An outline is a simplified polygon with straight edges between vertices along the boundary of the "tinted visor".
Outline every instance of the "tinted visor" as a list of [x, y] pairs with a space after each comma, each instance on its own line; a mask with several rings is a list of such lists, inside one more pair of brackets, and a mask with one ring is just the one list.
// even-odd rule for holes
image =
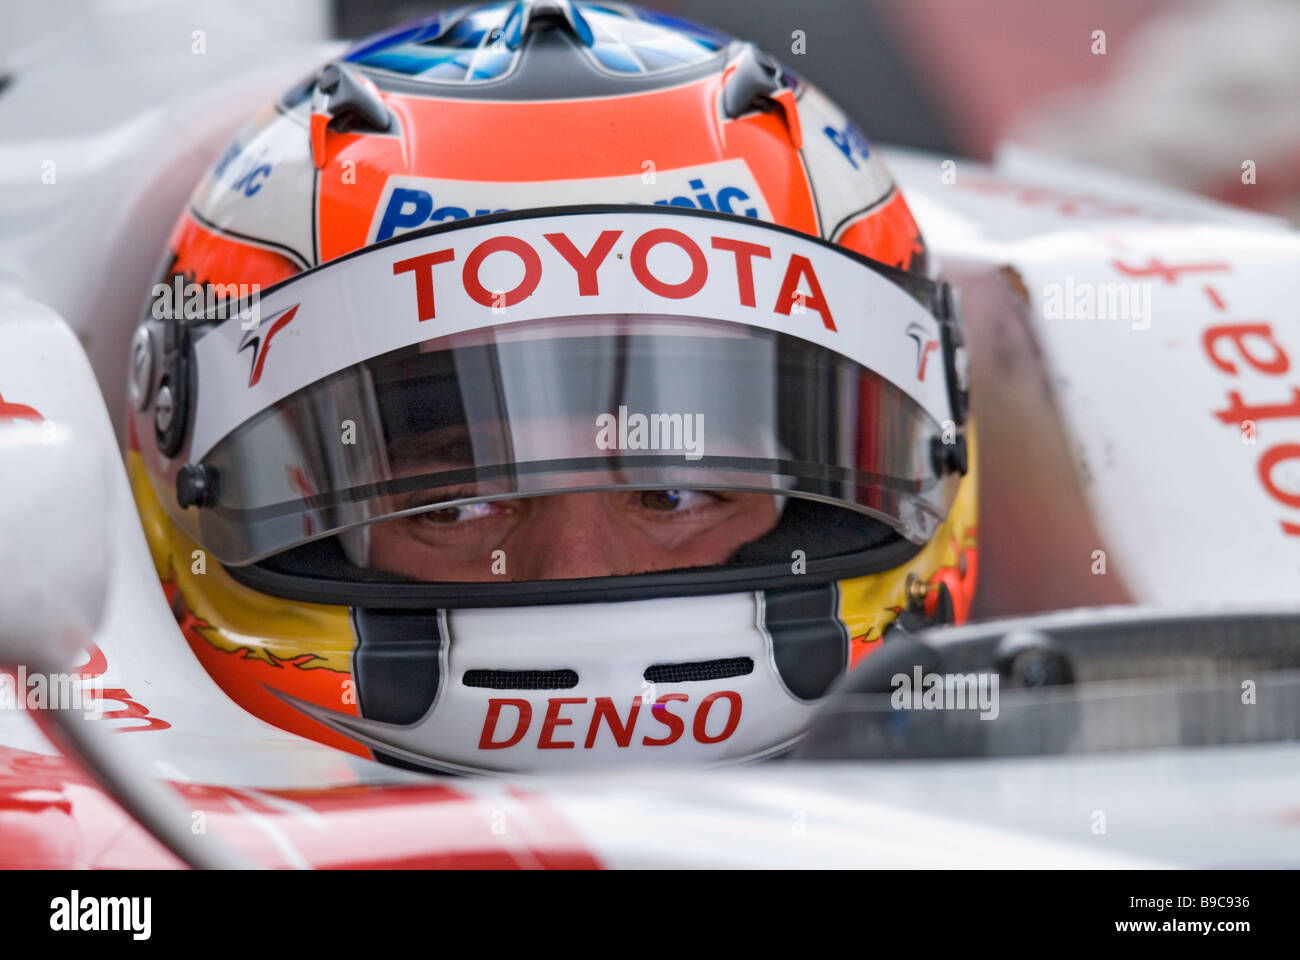
[[[306, 541], [384, 518], [440, 511], [428, 524], [450, 527], [486, 517], [454, 508], [493, 501], [579, 491], [732, 491], [825, 500], [878, 517], [920, 543], [946, 514], [945, 488], [931, 464], [930, 444], [940, 428], [908, 396], [870, 370], [815, 344], [778, 333], [702, 319], [626, 317], [536, 321], [460, 335], [388, 353], [296, 392], [230, 434], [203, 461], [219, 476], [220, 503], [201, 513], [203, 542], [225, 563], [249, 562]], [[646, 508], [659, 513], [681, 512], [661, 496]]]

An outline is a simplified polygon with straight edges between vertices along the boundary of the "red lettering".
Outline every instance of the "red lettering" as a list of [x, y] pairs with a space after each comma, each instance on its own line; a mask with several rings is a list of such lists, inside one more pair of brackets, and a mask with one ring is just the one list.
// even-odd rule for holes
[[1277, 488], [1273, 482], [1271, 474], [1273, 469], [1279, 462], [1294, 458], [1300, 458], [1300, 444], [1286, 444], [1273, 447], [1262, 456], [1258, 464], [1258, 471], [1261, 482], [1269, 494], [1286, 505], [1300, 509], [1300, 493], [1287, 493]]
[[102, 675], [106, 672], [108, 666], [106, 657], [102, 650], [94, 642], [87, 645], [88, 657], [88, 662], [79, 668], [75, 675], [82, 679], [93, 679]]
[[793, 307], [801, 278], [807, 279], [810, 293], [804, 300], [804, 306], [819, 312], [822, 316], [825, 327], [833, 332], [837, 330], [818, 281], [809, 259], [799, 255], [792, 255], [774, 308], [775, 312], [789, 316]]
[[600, 234], [589, 253], [583, 255], [566, 235], [561, 233], [551, 233], [543, 235], [578, 274], [580, 296], [594, 296], [599, 294], [597, 272], [623, 231], [617, 230], [606, 230]]
[[594, 746], [601, 719], [605, 719], [616, 742], [619, 747], [629, 747], [641, 704], [640, 696], [634, 698], [628, 718], [625, 725], [621, 720], [610, 697], [596, 697], [593, 715], [584, 746], [589, 749]]
[[756, 307], [752, 261], [755, 256], [770, 260], [771, 254], [770, 248], [762, 245], [718, 237], [712, 237], [712, 248], [729, 252], [734, 255], [736, 264], [739, 298], [742, 305], [750, 307]]
[[1300, 417], [1300, 387], [1293, 388], [1293, 400], [1288, 404], [1273, 404], [1258, 406], [1246, 406], [1239, 392], [1233, 390], [1227, 395], [1231, 405], [1227, 410], [1213, 412], [1214, 416], [1225, 424], [1240, 424], [1247, 420], [1255, 421], [1275, 418]]
[[558, 713], [564, 705], [573, 704], [583, 704], [587, 702], [587, 698], [549, 698], [548, 703], [548, 708], [539, 737], [538, 749], [574, 748], [575, 742], [557, 742], [552, 739], [554, 728], [561, 725], [571, 725], [574, 721], [569, 718], [561, 718]]
[[[128, 691], [122, 688], [100, 689], [88, 686], [85, 690], [87, 696], [92, 699], [117, 702], [123, 704], [123, 709], [101, 714], [103, 719], [143, 719], [147, 722], [141, 726], [134, 726], [117, 729], [115, 733], [171, 729], [170, 723], [157, 717], [150, 716], [148, 708], [131, 699]], [[107, 659], [101, 648], [93, 643], [87, 645], [88, 658], [87, 663], [78, 668], [75, 676], [83, 680], [94, 679], [103, 675], [108, 669]]]
[[[700, 291], [707, 279], [707, 260], [697, 244], [682, 232], [666, 228], [658, 228], [647, 232], [637, 239], [631, 251], [631, 264], [633, 272], [639, 282], [649, 291], [665, 298], [682, 299], [692, 296]], [[671, 243], [686, 252], [691, 261], [691, 272], [687, 279], [677, 284], [668, 284], [654, 277], [647, 266], [647, 258], [650, 251], [661, 243]]]
[[446, 249], [393, 263], [393, 272], [395, 276], [409, 271], [415, 275], [416, 284], [418, 320], [422, 322], [435, 317], [435, 305], [433, 281], [433, 265], [454, 261], [454, 250]]
[[[701, 743], [717, 743], [730, 737], [737, 727], [741, 716], [742, 702], [740, 694], [733, 691], [720, 691], [707, 695], [696, 710], [693, 726], [693, 733], [696, 740]], [[723, 697], [728, 698], [731, 704], [730, 711], [725, 725], [720, 734], [711, 737], [706, 734], [707, 717], [713, 701]]]
[[669, 735], [663, 738], [653, 739], [648, 736], [644, 737], [642, 743], [647, 746], [669, 745], [679, 739], [684, 731], [684, 722], [682, 718], [672, 713], [666, 704], [670, 701], [689, 701], [686, 694], [674, 693], [661, 696], [656, 700], [656, 707], [652, 708], [651, 715], [661, 723], [668, 727], [670, 731]]
[[102, 713], [102, 719], [143, 719], [147, 722], [141, 726], [124, 727], [113, 731], [117, 733], [170, 729], [171, 724], [159, 718], [150, 716], [147, 708], [131, 699], [126, 689], [115, 688], [99, 691], [87, 691], [94, 699], [110, 700], [123, 704], [123, 709]]
[[45, 418], [32, 407], [16, 403], [9, 403], [5, 401], [3, 395], [0, 395], [0, 422], [15, 419], [28, 420], [42, 422]]
[[503, 236], [488, 239], [477, 245], [467, 258], [463, 270], [463, 282], [465, 290], [472, 299], [486, 307], [497, 306], [494, 293], [483, 287], [478, 277], [479, 270], [483, 261], [493, 252], [513, 252], [524, 263], [524, 277], [514, 289], [503, 294], [500, 306], [512, 306], [525, 299], [533, 293], [540, 281], [542, 269], [540, 259], [535, 250], [525, 241], [515, 237]]
[[1188, 264], [1179, 266], [1163, 264], [1159, 259], [1153, 257], [1148, 265], [1144, 267], [1131, 267], [1114, 260], [1112, 266], [1123, 274], [1136, 277], [1151, 276], [1158, 276], [1171, 285], [1177, 281], [1177, 275], [1182, 272], [1198, 272], [1231, 271], [1231, 266], [1226, 263], [1214, 263]]
[[[1233, 324], [1208, 327], [1203, 334], [1203, 346], [1214, 366], [1224, 372], [1234, 375], [1238, 372], [1235, 364], [1218, 356], [1214, 347], [1217, 340], [1226, 336], [1233, 341], [1242, 357], [1250, 366], [1263, 373], [1274, 375], [1285, 373], [1289, 368], [1289, 360], [1284, 350], [1273, 337], [1270, 324], [1261, 323], [1257, 324]], [[1246, 346], [1245, 340], [1248, 336], [1264, 339], [1272, 349], [1274, 356], [1266, 361], [1253, 356]]]
[[[531, 723], [532, 708], [529, 701], [520, 699], [505, 699], [491, 698], [489, 702], [489, 706], [479, 743], [479, 749], [503, 749], [517, 744], [526, 733]], [[493, 737], [501, 709], [505, 706], [514, 706], [518, 711], [517, 727], [510, 738], [504, 741], [494, 741]]]

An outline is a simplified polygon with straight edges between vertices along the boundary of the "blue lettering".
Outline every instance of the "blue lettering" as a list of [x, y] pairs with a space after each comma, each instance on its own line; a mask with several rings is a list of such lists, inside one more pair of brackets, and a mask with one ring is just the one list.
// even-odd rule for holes
[[[745, 202], [750, 199], [747, 193], [735, 187], [725, 187], [717, 193], [717, 204], [720, 211], [733, 214], [737, 212], [732, 206], [733, 200]], [[759, 215], [757, 209], [753, 207], [744, 209], [744, 216], [757, 220]]]
[[694, 179], [689, 182], [689, 186], [694, 190], [703, 192], [697, 193], [696, 198], [699, 204], [700, 208], [709, 211], [717, 211], [714, 203], [705, 189], [704, 184], [702, 179]]
[[826, 126], [823, 131], [826, 135], [844, 155], [853, 167], [857, 169], [857, 163], [853, 158], [851, 148], [845, 133], [830, 126]]
[[262, 161], [267, 152], [264, 148], [257, 159], [246, 157], [242, 159], [243, 149], [239, 144], [230, 144], [213, 168], [213, 172], [220, 182], [229, 174], [228, 189], [237, 192], [243, 192], [246, 197], [250, 197], [259, 192], [261, 185], [258, 180], [263, 180], [271, 174], [274, 165]]
[[271, 166], [263, 164], [251, 170], [233, 184], [233, 189], [238, 190], [242, 189], [246, 197], [250, 197], [260, 191], [262, 184], [256, 182], [259, 176], [264, 180], [271, 172]]
[[229, 163], [242, 151], [240, 145], [236, 143], [232, 143], [221, 156], [214, 168], [214, 174], [220, 179]]
[[[419, 190], [400, 188], [395, 188], [392, 193], [376, 236], [377, 241], [388, 239], [399, 229], [413, 228], [428, 220], [433, 208], [433, 199], [430, 193]], [[412, 207], [408, 212], [403, 210], [408, 204]]]
[[458, 207], [449, 206], [445, 206], [434, 210], [430, 218], [430, 222], [439, 222], [447, 220], [456, 220], [467, 219], [470, 215], [466, 209]]
[[869, 155], [869, 145], [859, 131], [851, 124], [847, 124], [843, 130], [839, 130], [831, 126], [826, 126], [823, 132], [842, 153], [853, 167], [857, 170], [858, 166], [855, 156], [865, 161]]

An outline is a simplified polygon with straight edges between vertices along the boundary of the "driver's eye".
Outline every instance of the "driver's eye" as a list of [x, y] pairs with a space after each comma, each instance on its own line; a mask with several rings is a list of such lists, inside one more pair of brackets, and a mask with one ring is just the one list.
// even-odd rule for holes
[[426, 522], [441, 525], [447, 525], [488, 516], [495, 512], [493, 503], [483, 502], [431, 511], [416, 515]]
[[697, 491], [681, 490], [651, 490], [641, 492], [639, 496], [641, 505], [646, 509], [661, 512], [673, 512], [695, 503], [698, 499], [707, 495]]

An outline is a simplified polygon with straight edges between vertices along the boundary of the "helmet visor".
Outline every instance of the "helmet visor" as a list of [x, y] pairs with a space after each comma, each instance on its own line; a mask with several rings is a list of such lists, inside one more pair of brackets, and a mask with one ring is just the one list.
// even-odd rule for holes
[[[508, 319], [422, 340], [369, 356], [287, 393], [225, 434], [201, 458], [219, 490], [215, 504], [189, 513], [201, 543], [228, 565], [250, 563], [314, 539], [340, 534], [353, 563], [421, 580], [485, 580], [499, 552], [500, 573], [512, 580], [511, 559], [541, 543], [600, 556], [573, 564], [587, 576], [594, 561], [605, 575], [720, 563], [736, 548], [772, 529], [788, 496], [823, 501], [875, 518], [916, 543], [925, 542], [947, 514], [956, 483], [936, 473], [931, 450], [942, 425], [917, 396], [884, 372], [810, 338], [727, 317], [687, 315], [685, 302], [671, 312], [607, 312]], [[377, 320], [361, 305], [350, 320], [360, 326]], [[578, 529], [589, 528], [600, 547], [583, 539]], [[546, 577], [563, 576], [563, 565], [547, 568]], [[862, 268], [877, 285], [890, 282]], [[645, 560], [660, 550], [670, 559]]]

